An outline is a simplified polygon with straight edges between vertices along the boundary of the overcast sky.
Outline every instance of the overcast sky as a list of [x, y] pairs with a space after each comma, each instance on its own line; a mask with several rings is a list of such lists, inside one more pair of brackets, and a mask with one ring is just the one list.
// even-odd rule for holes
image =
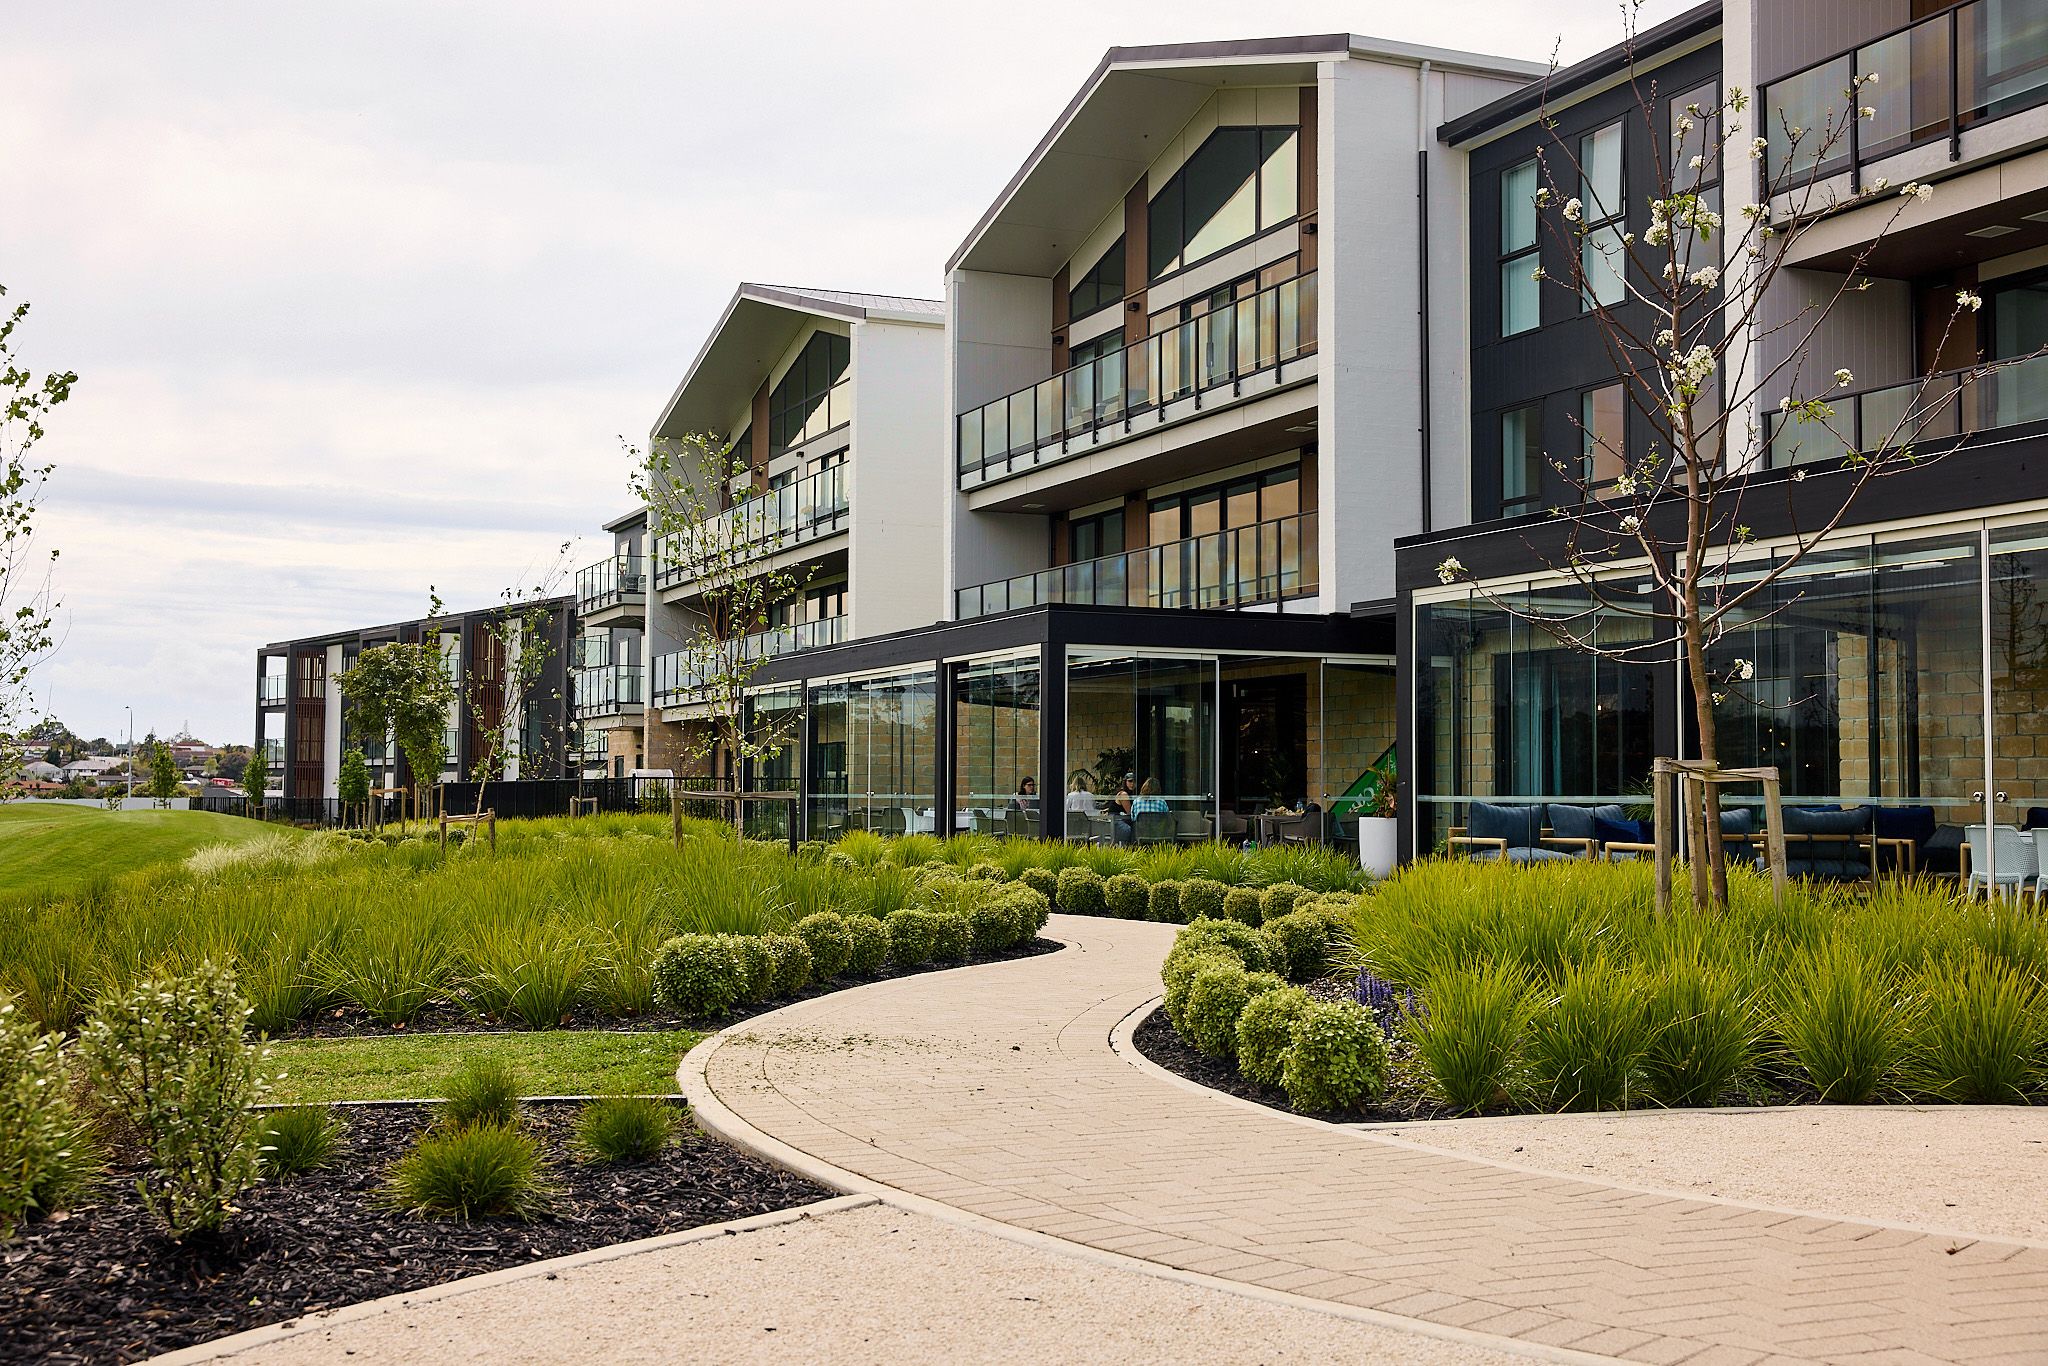
[[[41, 451], [58, 465], [41, 528], [61, 551], [62, 647], [34, 677], [36, 701], [88, 736], [136, 728], [247, 742], [252, 732], [254, 648], [268, 641], [421, 615], [431, 583], [453, 607], [479, 606], [538, 576], [573, 537], [577, 565], [601, 555], [600, 522], [627, 509], [619, 433], [642, 435], [740, 279], [935, 296], [944, 260], [1110, 45], [1344, 30], [1542, 60], [1559, 44], [1567, 62], [1618, 40], [1616, 0], [1445, 0], [1429, 5], [1290, 3], [819, 4], [374, 3], [66, 3], [8, 8], [0, 41], [0, 283], [35, 310], [18, 338], [28, 363], [81, 376]], [[1652, 0], [1649, 23], [1680, 11], [1677, 0]]]

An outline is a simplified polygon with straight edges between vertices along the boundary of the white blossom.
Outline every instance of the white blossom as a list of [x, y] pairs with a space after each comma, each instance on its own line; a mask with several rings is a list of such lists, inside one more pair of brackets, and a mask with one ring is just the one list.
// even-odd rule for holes
[[1721, 276], [1718, 268], [1704, 267], [1692, 273], [1691, 280], [1694, 285], [1706, 290], [1710, 290], [1716, 287]]
[[1877, 112], [1875, 108], [1870, 106], [1863, 106], [1858, 109], [1859, 117], [1866, 120], [1874, 118]]
[[1792, 399], [1789, 395], [1780, 399], [1779, 408], [1782, 413], [1790, 413], [1794, 405]]
[[1437, 568], [1436, 573], [1440, 582], [1447, 585], [1455, 582], [1467, 572], [1460, 560], [1454, 556], [1443, 560]]
[[1761, 160], [1768, 147], [1768, 139], [1759, 135], [1752, 140], [1749, 156], [1753, 160]]
[[1734, 675], [1738, 680], [1749, 681], [1754, 677], [1755, 670], [1753, 662], [1747, 659], [1737, 659], [1734, 665]]
[[1582, 201], [1575, 197], [1568, 200], [1563, 207], [1562, 214], [1567, 221], [1574, 222], [1581, 221], [1583, 208]]
[[1835, 371], [1833, 378], [1838, 387], [1849, 387], [1854, 381], [1854, 376], [1850, 370], [1843, 368]]
[[1669, 328], [1658, 331], [1654, 338], [1654, 344], [1660, 348], [1671, 348], [1675, 342], [1675, 333]]
[[1957, 292], [1957, 304], [1959, 308], [1965, 308], [1974, 313], [1981, 309], [1983, 302], [1982, 297], [1967, 289]]
[[1539, 265], [1532, 270], [1530, 278], [1535, 281], [1541, 281], [1547, 278], [1546, 273], [1543, 267]]
[[1681, 117], [1677, 125], [1677, 133], [1681, 137], [1693, 131], [1696, 125], [1690, 117]]
[[1614, 485], [1617, 492], [1624, 496], [1632, 496], [1636, 490], [1636, 481], [1633, 475], [1625, 473], [1616, 478]]
[[1688, 164], [1691, 169], [1697, 171], [1703, 169], [1705, 162], [1704, 156], [1700, 154], [1695, 154], [1689, 160]]
[[1696, 345], [1691, 351], [1682, 356], [1675, 356], [1670, 369], [1683, 385], [1695, 387], [1704, 381], [1716, 368], [1716, 358], [1706, 345]]
[[1879, 81], [1879, 73], [1873, 70], [1862, 78], [1865, 83], [1872, 84], [1877, 84]]
[[1641, 527], [1641, 519], [1633, 513], [1622, 517], [1618, 523], [1623, 532], [1634, 533]]
[[1804, 482], [1807, 476], [1806, 470], [1802, 468], [1795, 468], [1791, 476], [1792, 482]]

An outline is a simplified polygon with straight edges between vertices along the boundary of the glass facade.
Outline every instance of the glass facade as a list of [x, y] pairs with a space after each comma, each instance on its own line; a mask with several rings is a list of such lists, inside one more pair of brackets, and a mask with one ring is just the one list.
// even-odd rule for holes
[[[1714, 713], [1719, 759], [1730, 766], [1776, 766], [1788, 802], [1932, 808], [1938, 825], [2027, 824], [2031, 810], [2048, 803], [2048, 521], [1974, 521], [1839, 538], [1792, 564], [1765, 552], [1737, 563], [1726, 578], [1723, 595], [1750, 594], [1728, 618], [1708, 657], [1717, 678], [1748, 680], [1724, 682]], [[1609, 646], [1647, 638], [1647, 627], [1623, 613], [1598, 611], [1585, 590], [1496, 583], [1481, 592], [1435, 595], [1415, 606], [1415, 852], [1433, 851], [1474, 800], [1644, 803], [1651, 759], [1677, 742], [1687, 755], [1698, 752], [1688, 693], [1676, 662], [1624, 663], [1578, 650], [1527, 617], [1562, 618]], [[1607, 597], [1622, 600], [1648, 586], [1620, 577]]]
[[807, 825], [810, 837], [830, 839], [851, 828], [894, 834], [933, 830], [937, 771], [937, 675], [933, 667], [881, 676], [814, 684], [808, 688]]
[[1040, 774], [1041, 665], [1036, 653], [1026, 656], [961, 664], [954, 675], [954, 829], [1035, 838], [1040, 835], [1045, 783]]

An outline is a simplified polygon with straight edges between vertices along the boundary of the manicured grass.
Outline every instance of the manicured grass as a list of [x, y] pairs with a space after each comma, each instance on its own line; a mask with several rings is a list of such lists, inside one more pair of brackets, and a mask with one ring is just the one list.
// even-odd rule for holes
[[443, 1096], [443, 1083], [463, 1062], [476, 1058], [505, 1062], [518, 1072], [521, 1092], [528, 1095], [628, 1093], [665, 1095], [675, 1091], [675, 1071], [682, 1054], [705, 1036], [692, 1030], [625, 1033], [558, 1031], [467, 1035], [427, 1034], [272, 1042], [270, 1068], [288, 1073], [265, 1098], [271, 1103], [292, 1104]]
[[196, 849], [213, 844], [240, 844], [278, 834], [297, 836], [289, 828], [211, 812], [128, 809], [120, 811], [36, 802], [0, 805], [0, 894], [77, 886], [93, 878], [118, 876], [154, 864], [182, 860]]

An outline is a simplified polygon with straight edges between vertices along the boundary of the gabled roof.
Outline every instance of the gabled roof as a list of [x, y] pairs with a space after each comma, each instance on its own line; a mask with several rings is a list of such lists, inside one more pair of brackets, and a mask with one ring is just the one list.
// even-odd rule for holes
[[855, 324], [869, 320], [944, 326], [944, 304], [937, 300], [756, 283], [741, 283], [654, 424], [654, 437], [679, 436], [692, 431], [713, 430], [750, 402], [761, 382], [811, 318], [826, 318]]
[[958, 268], [1048, 276], [1119, 201], [1211, 94], [1221, 87], [1315, 83], [1318, 63], [1356, 58], [1527, 79], [1543, 75], [1546, 65], [1342, 33], [1130, 47], [1112, 47], [946, 264], [949, 273]]

